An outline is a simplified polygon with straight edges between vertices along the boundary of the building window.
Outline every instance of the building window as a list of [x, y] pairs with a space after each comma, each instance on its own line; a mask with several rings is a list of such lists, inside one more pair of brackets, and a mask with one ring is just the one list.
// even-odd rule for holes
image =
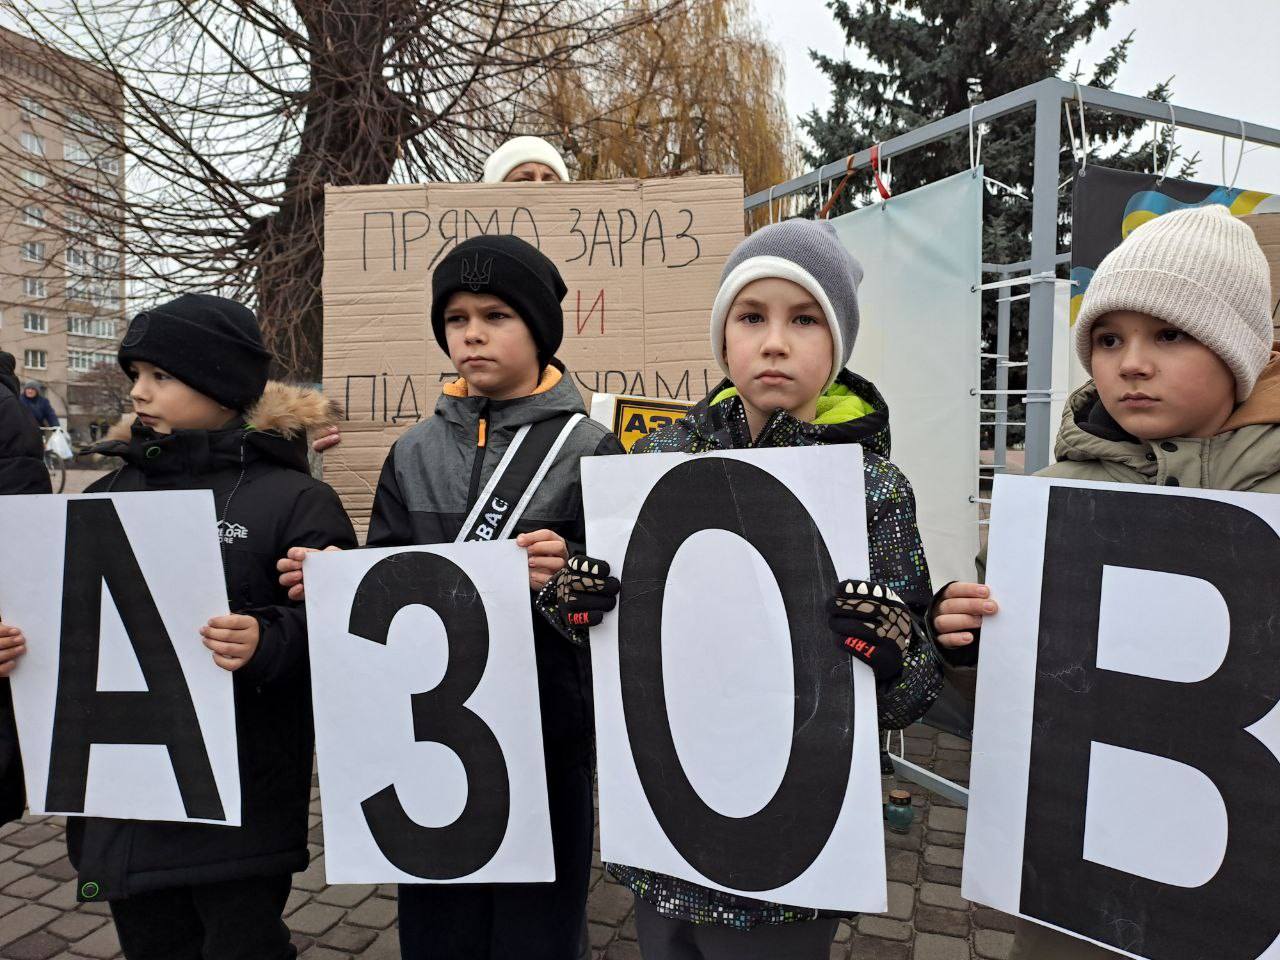
[[36, 277], [24, 277], [24, 295], [31, 298], [37, 298], [41, 299], [48, 297], [47, 288], [47, 284], [45, 279]]
[[24, 367], [28, 369], [39, 370], [43, 370], [47, 369], [47, 352], [43, 350], [26, 349], [24, 352]]
[[47, 179], [45, 175], [37, 171], [29, 170], [23, 170], [21, 175], [23, 180], [29, 185], [33, 187], [41, 188], [45, 187], [47, 183]]
[[120, 264], [120, 258], [117, 254], [99, 253], [95, 257], [95, 266], [99, 275], [104, 277], [116, 274], [118, 272]]
[[117, 336], [117, 321], [112, 318], [92, 318], [82, 315], [74, 314], [68, 316], [68, 332], [74, 335], [114, 340]]
[[26, 120], [39, 119], [46, 119], [48, 115], [47, 111], [44, 106], [37, 101], [28, 97], [20, 98], [20, 113], [22, 118]]
[[21, 247], [21, 255], [23, 260], [34, 263], [43, 263], [45, 260], [45, 243], [37, 241], [29, 241], [23, 243]]
[[83, 165], [89, 163], [91, 159], [91, 155], [88, 149], [84, 143], [78, 139], [69, 136], [65, 142], [64, 147], [64, 157], [67, 162]]
[[120, 158], [116, 156], [103, 153], [98, 159], [98, 166], [101, 171], [112, 176], [120, 174]]
[[89, 256], [84, 250], [74, 247], [69, 247], [66, 252], [66, 261], [68, 274], [81, 276], [86, 275], [89, 271]]
[[42, 207], [34, 205], [28, 205], [23, 208], [25, 225], [38, 227], [47, 226], [47, 221], [44, 209]]
[[30, 311], [24, 312], [24, 331], [32, 333], [48, 333], [48, 328], [47, 314]]
[[31, 154], [42, 157], [45, 156], [45, 150], [44, 139], [38, 135], [28, 131], [24, 131], [21, 135], [21, 142], [24, 149]]

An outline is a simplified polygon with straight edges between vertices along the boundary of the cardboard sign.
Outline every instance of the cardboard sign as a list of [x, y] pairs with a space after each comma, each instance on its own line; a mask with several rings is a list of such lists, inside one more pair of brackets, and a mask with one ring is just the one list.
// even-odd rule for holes
[[1001, 613], [985, 623], [978, 683], [963, 889], [966, 898], [1023, 916], [1130, 956], [1155, 960], [1253, 960], [1277, 957], [1280, 917], [1273, 895], [1280, 866], [1280, 620], [1276, 615], [1275, 571], [1280, 565], [1280, 496], [1000, 476], [996, 478], [987, 576]]
[[325, 840], [326, 874], [329, 883], [543, 882], [554, 877], [526, 556], [512, 541], [497, 543], [365, 550], [309, 555], [305, 568], [314, 714]]
[[647, 868], [733, 893], [799, 906], [877, 912], [887, 909], [873, 672], [840, 649], [827, 625], [827, 604], [841, 578], [866, 578], [868, 565], [860, 447], [838, 446], [709, 454], [587, 458], [582, 465], [588, 543], [622, 581], [617, 611], [591, 632], [598, 751], [602, 859]]
[[687, 401], [663, 400], [633, 396], [609, 394], [594, 394], [591, 401], [591, 415], [593, 419], [605, 426], [617, 437], [628, 452], [637, 441], [651, 433], [680, 419], [692, 408], [693, 403]]
[[215, 665], [198, 632], [209, 619], [229, 612], [211, 492], [203, 490], [70, 496], [0, 496], [0, 524], [8, 547], [0, 553], [0, 610], [6, 623], [22, 627], [29, 649], [12, 676], [12, 693], [31, 813], [240, 825], [241, 807], [232, 674]]
[[[1267, 259], [1270, 268], [1271, 314], [1276, 341], [1280, 341], [1280, 212], [1252, 214], [1241, 219], [1250, 226]], [[1280, 205], [1279, 197], [1276, 205]]]
[[324, 390], [346, 406], [342, 445], [326, 455], [325, 479], [336, 488], [358, 529], [366, 527], [378, 474], [391, 444], [404, 428], [431, 414], [442, 384], [457, 377], [429, 327], [430, 277], [435, 264], [463, 239], [488, 234], [514, 234], [534, 244], [556, 263], [566, 281], [564, 344], [558, 353], [583, 393], [614, 392], [669, 399], [699, 400], [722, 376], [710, 353], [706, 324], [724, 262], [743, 235], [741, 177], [699, 176], [668, 180], [629, 180], [582, 183], [393, 185], [326, 189], [324, 297]]

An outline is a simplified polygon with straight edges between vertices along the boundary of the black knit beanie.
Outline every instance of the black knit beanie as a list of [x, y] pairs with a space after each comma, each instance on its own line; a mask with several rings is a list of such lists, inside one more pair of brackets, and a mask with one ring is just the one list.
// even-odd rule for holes
[[555, 264], [535, 247], [518, 237], [503, 235], [474, 237], [459, 244], [437, 266], [432, 277], [431, 325], [438, 343], [448, 353], [444, 324], [444, 311], [450, 297], [460, 291], [491, 294], [511, 306], [525, 322], [537, 347], [540, 362], [545, 365], [560, 347], [563, 336], [563, 315], [561, 303], [567, 289]]
[[186, 294], [134, 316], [120, 346], [117, 359], [128, 374], [128, 361], [144, 361], [156, 365], [197, 391], [234, 410], [244, 411], [261, 397], [267, 383], [270, 355], [264, 346], [257, 319], [251, 310], [235, 301], [207, 294]]

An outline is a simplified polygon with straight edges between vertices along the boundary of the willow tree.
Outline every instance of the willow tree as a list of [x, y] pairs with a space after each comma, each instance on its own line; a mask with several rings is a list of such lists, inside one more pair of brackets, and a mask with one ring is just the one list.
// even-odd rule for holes
[[[394, 181], [474, 179], [489, 149], [506, 137], [559, 72], [608, 71], [599, 56], [618, 50], [617, 39], [654, 12], [619, 9], [605, 0], [0, 0], [21, 35], [0, 34], [0, 55], [9, 67], [0, 98], [15, 105], [38, 96], [49, 117], [75, 132], [93, 154], [124, 165], [124, 199], [85, 187], [84, 166], [60, 157], [32, 158], [14, 137], [0, 137], [0, 167], [41, 166], [36, 184], [0, 176], [0, 200], [18, 209], [45, 201], [69, 211], [73, 224], [92, 218], [96, 234], [109, 237], [125, 253], [126, 275], [138, 300], [182, 290], [208, 290], [246, 299], [257, 307], [281, 374], [310, 379], [319, 377], [324, 187]], [[32, 39], [62, 55], [42, 57]], [[94, 83], [84, 82], [84, 61], [94, 66]]]
[[794, 172], [798, 155], [783, 97], [784, 70], [781, 55], [755, 20], [749, 0], [681, 0], [661, 10], [650, 0], [633, 0], [627, 10], [645, 25], [610, 40], [594, 66], [577, 75], [550, 73], [525, 125], [552, 137], [564, 150], [579, 179], [680, 176], [686, 174], [741, 173], [749, 193], [786, 179]]

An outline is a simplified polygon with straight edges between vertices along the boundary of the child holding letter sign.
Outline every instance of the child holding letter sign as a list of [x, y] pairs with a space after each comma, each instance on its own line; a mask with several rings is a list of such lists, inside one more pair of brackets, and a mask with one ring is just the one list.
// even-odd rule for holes
[[282, 917], [292, 874], [308, 863], [307, 823], [313, 748], [305, 613], [276, 582], [274, 558], [293, 545], [354, 547], [354, 532], [335, 492], [308, 474], [305, 431], [333, 423], [335, 411], [315, 392], [267, 382], [269, 357], [252, 311], [215, 295], [188, 294], [135, 316], [121, 344], [117, 358], [131, 380], [136, 419], [94, 450], [124, 459], [124, 467], [89, 486], [88, 493], [210, 488], [213, 492], [232, 614], [213, 618], [200, 632], [217, 665], [233, 673], [243, 809], [241, 827], [71, 817], [67, 829], [70, 858], [77, 868], [80, 900], [108, 900], [125, 955], [133, 960], [175, 956], [288, 958], [297, 955]]
[[[1058, 462], [1038, 475], [1082, 480], [1280, 493], [1280, 354], [1272, 351], [1268, 263], [1251, 230], [1218, 204], [1166, 214], [1139, 227], [1101, 263], [1085, 294], [1075, 330], [1077, 353], [1094, 379], [1071, 396], [1056, 443]], [[940, 592], [930, 622], [957, 685], [972, 689], [983, 617], [997, 612], [996, 602], [981, 584], [955, 583]], [[1112, 952], [1038, 925], [1020, 920], [1012, 956], [1021, 960], [1092, 960], [1115, 956]]]
[[[880, 725], [894, 729], [909, 725], [925, 713], [941, 687], [941, 670], [920, 622], [932, 589], [915, 519], [914, 499], [907, 479], [889, 460], [888, 410], [872, 384], [845, 370], [858, 330], [857, 286], [863, 272], [826, 222], [793, 220], [764, 228], [745, 240], [728, 259], [711, 315], [713, 349], [728, 377], [682, 419], [641, 439], [632, 452], [700, 452], [728, 449], [855, 443], [863, 445], [871, 582], [829, 583], [832, 638], [814, 638], [814, 642], [834, 642], [876, 673]], [[629, 866], [610, 865], [610, 871], [636, 894], [638, 937], [645, 958], [816, 960], [827, 956], [839, 921], [811, 910], [747, 899]], [[576, 555], [544, 594], [545, 607], [572, 628], [594, 625], [614, 606], [620, 586], [605, 562]]]
[[[512, 236], [484, 236], [462, 242], [440, 261], [432, 277], [431, 327], [461, 377], [445, 387], [434, 416], [409, 429], [393, 446], [383, 466], [371, 517], [367, 545], [379, 547], [512, 538], [528, 551], [530, 587], [539, 591], [564, 564], [571, 544], [580, 551], [585, 535], [579, 471], [582, 456], [623, 452], [619, 441], [602, 426], [586, 418], [580, 394], [554, 355], [562, 340], [564, 283], [555, 265], [531, 244]], [[402, 884], [399, 889], [399, 928], [404, 958], [486, 956], [555, 960], [576, 956], [584, 920], [593, 834], [590, 673], [586, 651], [570, 643], [539, 617], [535, 621], [536, 654], [556, 880], [545, 884]], [[281, 582], [301, 596], [303, 550], [280, 562]]]

